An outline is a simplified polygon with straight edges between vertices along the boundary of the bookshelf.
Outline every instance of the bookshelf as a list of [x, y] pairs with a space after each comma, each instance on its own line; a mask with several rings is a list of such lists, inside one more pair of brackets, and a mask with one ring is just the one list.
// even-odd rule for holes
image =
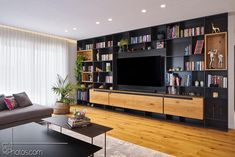
[[[78, 51], [85, 53], [85, 51], [93, 51], [89, 55], [91, 58], [84, 62], [84, 83], [87, 87], [96, 89], [121, 90], [121, 88], [117, 83], [117, 59], [124, 58], [155, 56], [162, 56], [165, 60], [164, 66], [165, 74], [163, 87], [157, 87], [157, 92], [172, 95], [181, 96], [204, 97], [204, 124], [209, 127], [224, 129], [228, 129], [228, 92], [227, 87], [228, 83], [226, 79], [228, 77], [227, 64], [227, 48], [228, 14], [226, 13], [203, 17], [182, 21], [127, 31], [84, 40], [78, 41]], [[211, 49], [218, 49], [223, 56], [223, 66], [210, 68], [209, 65], [208, 51]], [[211, 23], [220, 28], [220, 33], [211, 34], [212, 32]], [[218, 59], [216, 58], [214, 64], [218, 65]], [[126, 43], [122, 45], [124, 40]]]

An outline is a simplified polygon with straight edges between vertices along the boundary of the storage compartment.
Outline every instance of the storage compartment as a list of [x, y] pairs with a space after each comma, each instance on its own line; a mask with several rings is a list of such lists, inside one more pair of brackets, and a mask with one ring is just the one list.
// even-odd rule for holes
[[109, 92], [105, 92], [90, 90], [90, 103], [94, 103], [98, 104], [109, 105]]
[[163, 113], [163, 99], [162, 97], [150, 96], [139, 95], [129, 94], [111, 93], [109, 97], [111, 107], [112, 106], [116, 106], [131, 109], [143, 111], [146, 111], [158, 113]]
[[167, 114], [172, 115], [186, 117], [188, 118], [201, 119], [202, 121], [203, 117], [203, 98], [198, 98], [186, 99], [168, 98], [164, 98], [164, 114]]

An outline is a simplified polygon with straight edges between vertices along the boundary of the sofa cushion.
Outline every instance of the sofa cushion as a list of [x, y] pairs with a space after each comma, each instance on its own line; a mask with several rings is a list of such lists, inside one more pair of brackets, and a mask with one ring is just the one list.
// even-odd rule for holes
[[24, 107], [32, 105], [32, 103], [28, 96], [25, 92], [21, 92], [23, 93], [13, 94], [13, 95], [16, 101], [19, 106], [20, 107]]
[[4, 101], [5, 96], [4, 95], [0, 95], [0, 111], [7, 109], [7, 107]]
[[4, 101], [6, 105], [9, 110], [13, 110], [13, 109], [17, 108], [17, 104], [14, 97], [12, 96], [10, 97], [6, 97], [5, 96]]
[[9, 111], [10, 110], [5, 110], [1, 112], [0, 117], [0, 125], [2, 125], [17, 122], [32, 119], [43, 117], [50, 115], [53, 113], [53, 109], [48, 107], [43, 106], [35, 104], [33, 104], [33, 105], [25, 107], [19, 107], [13, 110]]

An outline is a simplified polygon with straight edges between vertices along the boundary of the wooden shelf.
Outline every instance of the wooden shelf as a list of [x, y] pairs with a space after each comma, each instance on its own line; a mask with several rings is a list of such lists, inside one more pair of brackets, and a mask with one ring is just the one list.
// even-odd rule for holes
[[[227, 68], [227, 43], [228, 13], [210, 16], [209, 16], [182, 21], [145, 28], [118, 33], [89, 39], [85, 39], [78, 42], [78, 47], [82, 48], [91, 47], [96, 45], [96, 43], [105, 42], [106, 47], [108, 41], [112, 41], [114, 47], [108, 47], [89, 50], [83, 50], [80, 52], [88, 52], [92, 51], [92, 59], [87, 62], [83, 65], [93, 65], [93, 70], [100, 69], [105, 69], [105, 63], [110, 63], [112, 72], [100, 71], [94, 71], [92, 77], [93, 88], [97, 88], [103, 85], [103, 88], [113, 87], [113, 89], [121, 89], [117, 82], [118, 59], [142, 57], [147, 57], [160, 56], [164, 58], [164, 67], [165, 76], [169, 73], [174, 73], [174, 75], [183, 79], [187, 78], [189, 74], [190, 86], [176, 86], [176, 89], [181, 91], [178, 93], [184, 93], [185, 95], [179, 95], [163, 94], [164, 97], [180, 99], [186, 99], [190, 100], [194, 97], [205, 99], [205, 114], [213, 112], [215, 115], [217, 111], [222, 118], [227, 117], [228, 112], [227, 108], [228, 106], [227, 102], [228, 98], [227, 95], [222, 95], [222, 92], [226, 93], [228, 89], [226, 88], [206, 87], [207, 83], [207, 78], [209, 74], [220, 75], [229, 78]], [[208, 49], [219, 49], [224, 47], [224, 64], [226, 66], [219, 69], [208, 69]], [[118, 42], [122, 39], [126, 39], [131, 42], [131, 37], [138, 37], [151, 34], [151, 42], [145, 42], [128, 45], [128, 49], [134, 51], [119, 52]], [[174, 35], [172, 32], [175, 25], [179, 28], [179, 33], [176, 32], [176, 36], [182, 36], [181, 31], [182, 29], [185, 36], [185, 31], [195, 29], [198, 27], [200, 28], [199, 34], [203, 31], [202, 35], [165, 39], [168, 37]], [[218, 90], [226, 101], [221, 101], [221, 98], [218, 98], [218, 102], [211, 102], [207, 100], [212, 94], [212, 90]], [[97, 54], [99, 51], [99, 59], [101, 59], [101, 54], [112, 53], [113, 55], [113, 60], [103, 61], [97, 61]], [[198, 41], [204, 39], [204, 45], [202, 48], [202, 54], [193, 54]], [[204, 70], [186, 70], [186, 66], [186, 62], [194, 62], [194, 68], [187, 68], [188, 69], [201, 69], [203, 62], [199, 63], [200, 61], [204, 61]], [[212, 31], [211, 23], [214, 23], [216, 27], [220, 27], [221, 33], [210, 34]], [[204, 81], [204, 87], [197, 87], [193, 86], [195, 80]], [[108, 84], [104, 82], [109, 72], [109, 76], [113, 76], [113, 83]], [[167, 93], [169, 89], [165, 86], [160, 87], [156, 87], [156, 91], [160, 88], [161, 93]], [[164, 42], [164, 49], [155, 49], [157, 44], [156, 42], [160, 42], [160, 41]], [[218, 126], [223, 127], [222, 125], [212, 121], [217, 119], [213, 117], [211, 124], [217, 127]], [[181, 66], [182, 71], [167, 71], [170, 69], [174, 69]], [[191, 55], [184, 55], [189, 48], [192, 53]], [[163, 34], [163, 39], [157, 40], [159, 34]], [[153, 93], [143, 93], [150, 95], [159, 96], [159, 94]], [[211, 108], [209, 104], [218, 105], [216, 108]], [[105, 97], [105, 100], [100, 102], [111, 103]], [[191, 67], [192, 63], [187, 63], [187, 67]], [[186, 94], [192, 94], [193, 92], [196, 96], [190, 96]], [[201, 110], [199, 115], [195, 115], [201, 119]], [[142, 91], [147, 89], [144, 87], [140, 87]], [[224, 46], [218, 46], [222, 45], [217, 41], [221, 41]], [[146, 49], [151, 46], [151, 51]], [[134, 94], [131, 90], [128, 94]], [[142, 50], [143, 46], [146, 50]], [[103, 82], [95, 82], [98, 80]], [[102, 91], [106, 89], [98, 89]], [[185, 103], [183, 107], [187, 107]], [[182, 110], [179, 110], [179, 115]], [[227, 39], [223, 41], [220, 39]], [[100, 96], [104, 98], [104, 95]], [[184, 114], [186, 111], [182, 111]], [[165, 77], [162, 79], [166, 80]]]
[[[205, 37], [205, 59], [206, 67], [205, 65], [206, 70], [227, 70], [227, 32], [219, 32], [221, 33], [206, 34]], [[212, 51], [210, 50], [215, 50], [213, 65], [211, 65], [215, 68], [211, 68], [210, 65], [210, 56], [209, 51]], [[223, 55], [222, 56], [222, 67], [219, 67], [219, 54]]]

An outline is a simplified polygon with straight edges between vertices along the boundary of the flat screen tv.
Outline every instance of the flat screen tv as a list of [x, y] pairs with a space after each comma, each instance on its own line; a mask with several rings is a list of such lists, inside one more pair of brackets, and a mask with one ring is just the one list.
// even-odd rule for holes
[[117, 62], [117, 84], [120, 85], [140, 86], [144, 86], [159, 87], [163, 86], [164, 74], [164, 59], [160, 56], [155, 56], [151, 57], [146, 57], [128, 58], [118, 59]]

